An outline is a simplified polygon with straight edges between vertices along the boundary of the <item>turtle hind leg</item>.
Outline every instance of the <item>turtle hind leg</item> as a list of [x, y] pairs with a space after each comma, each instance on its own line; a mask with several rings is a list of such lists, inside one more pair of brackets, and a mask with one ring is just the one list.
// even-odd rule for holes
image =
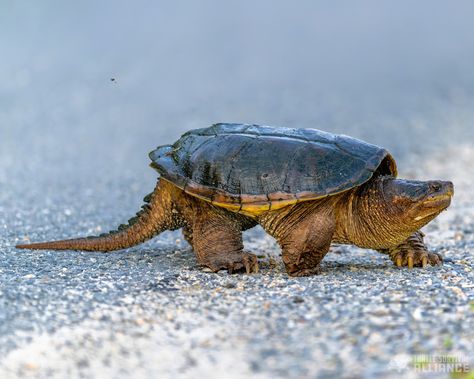
[[401, 244], [394, 248], [383, 251], [383, 252], [388, 254], [395, 265], [399, 267], [404, 266], [408, 266], [408, 268], [419, 267], [425, 267], [429, 264], [433, 266], [440, 265], [442, 264], [443, 260], [442, 256], [437, 253], [429, 252], [426, 247], [423, 240], [424, 235], [421, 231], [417, 231], [409, 237]]
[[[188, 243], [191, 247], [193, 249], [194, 249], [193, 236], [193, 231], [192, 226], [188, 225], [187, 225], [182, 228], [182, 233], [183, 237]], [[249, 219], [247, 220], [243, 219], [241, 223], [241, 227], [242, 231], [248, 230], [249, 229], [257, 225], [256, 221]]]
[[242, 225], [240, 221], [227, 211], [223, 211], [213, 208], [205, 206], [198, 210], [195, 216], [192, 231], [192, 244], [197, 258], [200, 265], [205, 266], [216, 272], [222, 269], [226, 269], [230, 273], [243, 272], [250, 273], [254, 273], [258, 272], [258, 266], [257, 257], [253, 254], [243, 251], [242, 230]]

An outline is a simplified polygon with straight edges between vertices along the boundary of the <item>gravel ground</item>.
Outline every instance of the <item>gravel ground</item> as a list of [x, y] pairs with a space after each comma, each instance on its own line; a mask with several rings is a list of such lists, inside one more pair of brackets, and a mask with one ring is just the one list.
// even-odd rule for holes
[[[443, 365], [447, 360], [474, 367], [474, 190], [472, 186], [474, 154], [474, 94], [472, 20], [472, 4], [456, 5], [429, 1], [392, 6], [376, 0], [342, 6], [308, 0], [295, 3], [272, 0], [253, 2], [148, 2], [82, 2], [62, 4], [47, 1], [0, 3], [0, 264], [0, 378], [284, 378], [442, 378], [452, 376]], [[314, 127], [358, 137], [387, 147], [398, 160], [401, 177], [453, 180], [456, 192], [452, 206], [425, 229], [427, 245], [445, 257], [443, 267], [410, 270], [397, 268], [382, 254], [347, 246], [334, 246], [322, 263], [323, 274], [307, 278], [289, 278], [284, 272], [275, 241], [257, 228], [244, 233], [246, 246], [259, 254], [261, 271], [252, 276], [202, 272], [179, 232], [167, 232], [140, 246], [112, 253], [21, 251], [12, 247], [19, 242], [48, 240], [100, 233], [116, 227], [138, 211], [142, 197], [153, 189], [157, 177], [148, 167], [147, 153], [158, 145], [174, 141], [183, 131], [221, 121], [262, 123], [296, 127]]]
[[[411, 270], [397, 268], [382, 254], [345, 246], [335, 246], [323, 261], [323, 274], [308, 278], [289, 278], [284, 272], [276, 243], [257, 228], [245, 233], [246, 246], [261, 255], [261, 272], [250, 276], [206, 273], [197, 266], [193, 254], [178, 232], [166, 232], [154, 240], [137, 247], [109, 254], [72, 252], [33, 252], [16, 250], [12, 246], [19, 241], [52, 239], [101, 232], [121, 222], [138, 207], [140, 196], [152, 188], [153, 174], [139, 181], [127, 175], [117, 178], [95, 176], [92, 185], [79, 176], [47, 185], [48, 176], [34, 186], [28, 174], [41, 169], [41, 161], [17, 158], [14, 165], [3, 164], [4, 174], [22, 165], [24, 171], [11, 178], [1, 195], [0, 288], [0, 378], [29, 377], [124, 377], [143, 378], [166, 377], [311, 377], [399, 377], [401, 372], [407, 377], [446, 377], [439, 367], [425, 374], [415, 370], [416, 364], [441, 357], [453, 358], [474, 366], [474, 279], [472, 250], [474, 246], [474, 207], [470, 178], [466, 176], [474, 157], [474, 146], [463, 145], [455, 149], [408, 157], [400, 163], [404, 177], [451, 178], [457, 186], [452, 207], [426, 228], [427, 242], [430, 248], [443, 254], [447, 261], [443, 267]], [[51, 176], [65, 168], [59, 161]], [[457, 155], [457, 160], [445, 159]]]

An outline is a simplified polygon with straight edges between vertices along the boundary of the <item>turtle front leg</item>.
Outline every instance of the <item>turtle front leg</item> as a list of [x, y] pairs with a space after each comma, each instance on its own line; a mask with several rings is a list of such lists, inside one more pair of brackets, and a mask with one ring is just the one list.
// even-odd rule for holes
[[331, 208], [324, 203], [317, 206], [310, 203], [304, 203], [296, 206], [288, 213], [285, 209], [281, 213], [277, 211], [268, 214], [262, 217], [259, 221], [266, 231], [275, 237], [279, 243], [282, 249], [282, 257], [287, 273], [291, 276], [297, 277], [314, 275], [320, 273], [320, 269], [319, 264], [329, 250], [335, 229], [335, 222], [334, 215]]
[[282, 249], [282, 256], [288, 275], [297, 277], [314, 275], [320, 273], [320, 269], [319, 264], [329, 250], [332, 238], [332, 231], [327, 228], [327, 225], [323, 225], [324, 229], [315, 230], [304, 225], [297, 224], [293, 230], [284, 238], [280, 242]]
[[226, 269], [230, 273], [245, 271], [247, 273], [254, 273], [258, 272], [258, 264], [256, 255], [243, 251], [242, 228], [240, 222], [224, 212], [209, 207], [200, 210], [196, 216], [192, 231], [192, 244], [198, 260], [200, 264], [207, 267], [216, 272], [222, 269]]
[[425, 267], [429, 264], [433, 266], [441, 265], [443, 261], [441, 254], [429, 252], [426, 247], [423, 240], [424, 235], [421, 231], [417, 231], [397, 247], [383, 251], [383, 252], [388, 254], [395, 265], [399, 267], [404, 266], [408, 266], [408, 268], [419, 267]]

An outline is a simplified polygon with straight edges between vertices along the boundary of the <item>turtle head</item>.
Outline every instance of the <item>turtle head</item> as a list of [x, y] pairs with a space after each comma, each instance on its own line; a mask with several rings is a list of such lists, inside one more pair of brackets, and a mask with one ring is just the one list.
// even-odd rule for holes
[[[377, 176], [353, 193], [345, 214], [349, 214], [350, 222], [343, 223], [344, 235], [350, 242], [362, 247], [377, 249], [384, 249], [396, 246], [433, 219], [449, 206], [454, 192], [452, 183], [447, 181], [421, 181], [397, 179], [392, 176]], [[345, 220], [343, 216], [339, 219]]]
[[398, 179], [391, 177], [381, 177], [379, 183], [381, 194], [387, 206], [389, 212], [408, 226], [417, 229], [425, 225], [450, 205], [454, 190], [452, 182], [436, 180], [428, 181], [422, 181]]

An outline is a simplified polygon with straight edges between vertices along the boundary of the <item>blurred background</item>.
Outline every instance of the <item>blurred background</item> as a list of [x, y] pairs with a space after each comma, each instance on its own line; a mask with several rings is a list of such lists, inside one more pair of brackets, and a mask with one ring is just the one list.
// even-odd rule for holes
[[147, 153], [158, 145], [171, 143], [187, 130], [223, 121], [324, 129], [332, 132], [349, 134], [387, 147], [400, 162], [408, 155], [474, 142], [474, 3], [467, 1], [450, 2], [438, 1], [359, 2], [305, 1], [292, 2], [271, 0], [251, 1], [87, 1], [75, 2], [22, 0], [0, 2], [0, 186], [8, 187], [12, 176], [20, 178], [26, 195], [34, 187], [45, 193], [71, 183], [98, 183], [105, 178], [118, 186], [125, 177], [137, 183], [153, 183], [156, 175], [148, 167]]
[[[181, 377], [288, 377], [415, 378], [396, 370], [398, 365], [429, 353], [446, 360], [466, 354], [474, 367], [473, 239], [474, 233], [473, 171], [474, 149], [474, 1], [403, 0], [393, 1], [169, 0], [93, 0], [0, 0], [0, 377], [71, 377]], [[14, 244], [99, 234], [117, 227], [136, 213], [144, 195], [152, 191], [158, 176], [149, 166], [148, 152], [159, 145], [173, 143], [183, 132], [218, 122], [237, 122], [320, 129], [351, 135], [388, 148], [397, 160], [401, 177], [453, 180], [457, 192], [451, 207], [426, 228], [428, 246], [446, 257], [446, 264], [440, 269], [396, 270], [383, 255], [348, 247], [336, 247], [323, 262], [323, 276], [290, 280], [283, 271], [276, 242], [257, 228], [245, 232], [246, 249], [277, 259], [278, 267], [266, 266], [258, 276], [209, 275], [201, 271], [180, 232], [166, 232], [146, 244], [111, 254], [16, 250]], [[428, 377], [446, 377], [441, 371]]]

